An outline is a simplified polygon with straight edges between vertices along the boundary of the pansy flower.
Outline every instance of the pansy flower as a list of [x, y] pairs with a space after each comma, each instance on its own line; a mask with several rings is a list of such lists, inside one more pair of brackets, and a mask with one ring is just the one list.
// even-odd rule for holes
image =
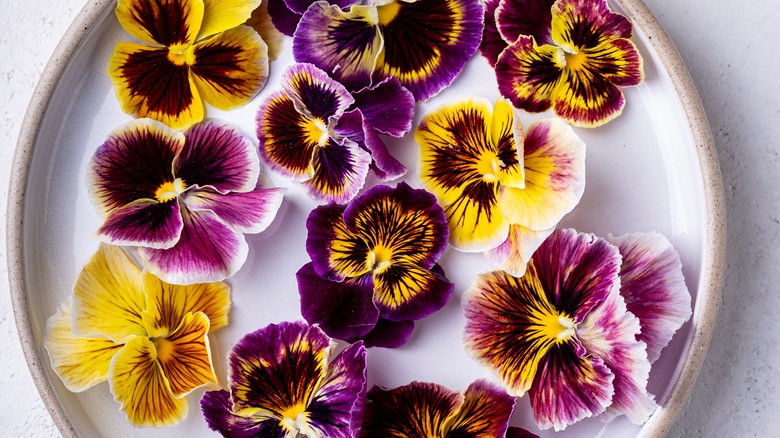
[[185, 129], [204, 119], [204, 101], [219, 109], [228, 110], [248, 103], [265, 84], [268, 74], [267, 48], [261, 37], [250, 27], [241, 25], [260, 4], [260, 0], [233, 0], [227, 3], [216, 0], [117, 0], [116, 15], [119, 22], [126, 31], [143, 43], [123, 42], [118, 43], [109, 61], [108, 73], [123, 111], [136, 117], [148, 117], [162, 122], [176, 129]]
[[282, 88], [266, 98], [258, 111], [257, 128], [261, 156], [271, 168], [288, 178], [302, 182], [306, 191], [317, 200], [345, 203], [354, 198], [365, 182], [370, 166], [382, 180], [397, 178], [406, 172], [406, 168], [389, 153], [379, 133], [400, 137], [410, 130], [414, 107], [414, 97], [393, 77], [374, 85], [351, 93], [339, 83], [330, 78], [325, 72], [310, 64], [295, 64], [283, 74]]
[[434, 194], [445, 210], [450, 230], [450, 243], [458, 250], [476, 252], [487, 251], [490, 260], [515, 275], [522, 275], [528, 258], [547, 236], [562, 217], [578, 204], [584, 189], [585, 145], [566, 124], [556, 119], [545, 119], [531, 125], [525, 135], [510, 103], [500, 98], [493, 109], [485, 99], [472, 98], [465, 101], [445, 106], [425, 116], [415, 133], [415, 137], [421, 148], [421, 178], [425, 187]]
[[181, 286], [167, 284], [148, 272], [139, 270], [120, 247], [102, 244], [81, 271], [73, 289], [72, 297], [47, 321], [44, 344], [50, 356], [52, 367], [70, 391], [81, 392], [108, 379], [112, 394], [134, 426], [172, 426], [185, 418], [188, 411], [187, 394], [200, 386], [217, 383], [212, 364], [207, 334], [227, 324], [230, 305], [230, 291], [228, 285], [222, 282]]
[[[495, 30], [486, 31], [490, 36], [483, 46], [483, 52], [490, 60], [499, 52], [495, 67], [499, 91], [517, 107], [530, 112], [542, 112], [552, 107], [556, 115], [574, 126], [585, 127], [597, 127], [620, 115], [625, 104], [625, 99], [619, 87], [635, 86], [641, 83], [644, 77], [641, 57], [631, 40], [632, 27], [627, 18], [611, 11], [605, 0], [558, 0], [553, 3], [548, 14], [549, 0], [501, 0], [497, 3], [493, 0], [487, 4], [488, 15], [493, 8], [495, 20], [485, 19], [489, 26], [497, 26]], [[497, 33], [508, 46], [501, 52], [502, 41], [495, 37]]]
[[[518, 278], [501, 271], [481, 275], [465, 294], [463, 305], [466, 317], [465, 339], [467, 352], [499, 376], [510, 394], [521, 396], [528, 392], [536, 423], [543, 429], [552, 427], [559, 430], [582, 419], [608, 411], [607, 418], [625, 414], [633, 423], [642, 424], [657, 407], [653, 397], [646, 389], [650, 367], [646, 342], [638, 339], [640, 328], [649, 325], [663, 328], [663, 332], [673, 332], [682, 324], [670, 314], [689, 314], [690, 302], [682, 297], [689, 294], [681, 281], [679, 259], [673, 250], [656, 251], [657, 238], [646, 242], [631, 234], [623, 241], [626, 247], [648, 249], [628, 252], [624, 261], [618, 249], [601, 238], [567, 229], [555, 231], [534, 254], [523, 277]], [[641, 320], [626, 308], [628, 299], [648, 303], [652, 300], [661, 300], [650, 305], [643, 305], [644, 312]], [[640, 272], [648, 275], [652, 285], [636, 281], [629, 277], [621, 288], [620, 272], [632, 276]], [[649, 334], [647, 342], [665, 345], [670, 337]]]
[[382, 0], [351, 6], [346, 12], [338, 5], [331, 5], [324, 1], [314, 2], [303, 14], [293, 39], [293, 54], [297, 61], [311, 63], [326, 71], [352, 91], [377, 83], [390, 76], [396, 76], [418, 101], [432, 97], [452, 82], [478, 48], [482, 31], [482, 4], [477, 0]]
[[300, 322], [285, 322], [271, 325], [244, 336], [229, 353], [229, 390], [207, 391], [201, 400], [201, 409], [210, 428], [228, 437], [255, 437], [274, 438], [297, 437], [320, 438], [351, 438], [355, 436], [360, 420], [366, 388], [366, 351], [361, 343], [352, 344], [331, 360], [335, 344], [319, 328]]
[[441, 267], [435, 263], [446, 249], [448, 232], [444, 214], [432, 195], [422, 190], [414, 190], [401, 181], [395, 189], [378, 185], [357, 198], [348, 206], [331, 204], [314, 209], [307, 220], [307, 250], [312, 260], [297, 272], [302, 316], [312, 324], [317, 323], [332, 337], [349, 340], [363, 339], [367, 346], [397, 347], [405, 343], [413, 328], [413, 321], [425, 317], [444, 306], [452, 294], [454, 284], [448, 281]]
[[247, 137], [232, 127], [212, 121], [203, 122], [181, 133], [151, 119], [138, 119], [114, 131], [93, 155], [87, 171], [88, 189], [92, 202], [105, 219], [96, 234], [99, 239], [112, 244], [138, 246], [144, 267], [168, 283], [185, 284], [221, 280], [233, 275], [246, 260], [249, 249], [243, 233], [259, 233], [270, 224], [281, 204], [283, 189], [258, 186], [259, 158], [255, 147]]
[[516, 401], [502, 389], [484, 380], [479, 380], [470, 384], [463, 394], [448, 389], [438, 384], [417, 382], [390, 390], [375, 386], [368, 392], [360, 437], [370, 438], [385, 437], [433, 438], [460, 437], [487, 438], [505, 437], [508, 431], [508, 423]]

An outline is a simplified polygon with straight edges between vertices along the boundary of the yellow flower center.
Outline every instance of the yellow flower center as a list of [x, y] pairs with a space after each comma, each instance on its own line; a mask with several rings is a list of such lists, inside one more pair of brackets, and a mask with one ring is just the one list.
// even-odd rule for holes
[[177, 197], [186, 189], [186, 186], [180, 177], [173, 181], [164, 183], [156, 190], [155, 195], [156, 199], [160, 202], [164, 202], [168, 201]]
[[194, 51], [191, 46], [181, 45], [173, 45], [168, 48], [168, 53], [167, 57], [169, 61], [178, 66], [186, 64], [190, 65], [194, 64], [195, 59], [194, 55]]
[[484, 181], [489, 182], [495, 182], [499, 180], [498, 173], [505, 166], [495, 154], [490, 152], [487, 152], [482, 154], [477, 164], [477, 172], [482, 175]]
[[157, 360], [164, 362], [168, 360], [171, 356], [173, 351], [173, 343], [168, 340], [164, 338], [151, 338], [152, 342], [156, 349], [157, 353]]
[[373, 250], [369, 252], [368, 257], [369, 258], [368, 263], [371, 269], [376, 273], [380, 273], [384, 271], [389, 267], [390, 267], [393, 254], [392, 250], [381, 245], [377, 245]]
[[576, 326], [573, 320], [568, 316], [561, 314], [546, 314], [539, 319], [539, 330], [545, 339], [555, 340], [556, 343], [561, 343], [567, 341], [573, 337], [575, 333]]
[[380, 25], [386, 25], [393, 21], [399, 13], [400, 9], [400, 5], [397, 1], [393, 1], [393, 2], [379, 7], [377, 8], [378, 12], [378, 20]]
[[303, 128], [308, 141], [317, 144], [321, 147], [323, 147], [327, 144], [329, 136], [328, 128], [323, 120], [319, 119], [310, 119]]
[[578, 70], [583, 68], [587, 61], [587, 55], [582, 52], [572, 53], [568, 53], [564, 53], [567, 67], [572, 70]]

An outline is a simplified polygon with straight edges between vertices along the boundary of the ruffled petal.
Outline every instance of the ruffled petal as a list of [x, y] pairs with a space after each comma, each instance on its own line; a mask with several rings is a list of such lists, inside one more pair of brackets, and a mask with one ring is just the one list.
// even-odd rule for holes
[[585, 143], [574, 133], [573, 129], [560, 120], [551, 118], [538, 121], [530, 126], [523, 142], [523, 161], [525, 180], [525, 186], [521, 189], [502, 185], [499, 194], [499, 207], [510, 222], [535, 230], [545, 230], [553, 227], [577, 205], [582, 196], [585, 186]]
[[135, 336], [145, 336], [146, 332], [142, 320], [142, 315], [145, 308], [145, 299], [141, 272], [120, 247], [102, 244], [82, 269], [73, 288], [73, 333], [78, 336], [104, 336], [119, 344], [125, 343], [129, 339]]
[[157, 359], [170, 386], [173, 395], [178, 398], [182, 397], [199, 387], [211, 383], [218, 383], [211, 361], [211, 357], [207, 335], [209, 331], [209, 317], [202, 312], [185, 314], [180, 326], [166, 338], [157, 338], [153, 340], [157, 351]]
[[255, 189], [260, 175], [260, 160], [255, 146], [248, 136], [232, 125], [216, 121], [207, 121], [196, 125], [185, 132], [186, 143], [173, 162], [174, 176], [182, 180], [184, 187], [197, 186], [210, 186], [223, 193], [231, 191], [248, 192]]
[[252, 100], [267, 82], [269, 71], [267, 46], [260, 36], [250, 27], [242, 25], [218, 34], [214, 37], [198, 43], [194, 47], [194, 61], [190, 67], [193, 81], [205, 101], [219, 109], [228, 110], [243, 106]]
[[158, 360], [157, 348], [148, 337], [139, 336], [130, 340], [112, 359], [109, 374], [109, 380], [111, 391], [116, 401], [121, 403], [121, 410], [125, 412], [130, 423], [135, 426], [142, 427], [157, 427], [172, 426], [183, 420], [188, 412], [188, 405], [186, 399], [174, 397]]
[[412, 119], [414, 115], [415, 102], [414, 97], [395, 77], [388, 77], [380, 82], [351, 94], [355, 98], [354, 107], [362, 113], [365, 123], [372, 128], [382, 133], [396, 137], [401, 137], [411, 130]]
[[47, 319], [44, 340], [44, 344], [49, 356], [52, 368], [57, 374], [68, 389], [73, 392], [81, 392], [107, 379], [111, 359], [119, 350], [123, 346], [103, 337], [78, 337], [72, 333], [72, 304], [70, 299], [58, 309], [57, 313]]
[[311, 64], [299, 63], [288, 68], [283, 75], [282, 82], [283, 89], [296, 104], [296, 108], [310, 119], [318, 121], [325, 127], [329, 125], [331, 118], [339, 118], [347, 108], [354, 103], [354, 99], [343, 85], [332, 79], [323, 71]]
[[[269, 61], [273, 61], [277, 59], [284, 50], [286, 43], [285, 34], [278, 30], [272, 21], [272, 17], [269, 11], [269, 4], [272, 1], [262, 1], [261, 5], [253, 10], [251, 17], [247, 20], [246, 24], [255, 30], [266, 44], [268, 48], [268, 55]], [[283, 0], [279, 0], [283, 5]]]
[[328, 280], [318, 276], [313, 267], [312, 263], [308, 263], [299, 270], [296, 275], [301, 302], [301, 315], [311, 324], [318, 324], [326, 334], [334, 338], [347, 340], [358, 339], [370, 332], [375, 326], [379, 317], [379, 312], [373, 301], [374, 286], [371, 275], [366, 275], [354, 278], [349, 278], [339, 282]]
[[204, 119], [204, 107], [199, 93], [190, 75], [190, 68], [187, 63], [176, 58], [191, 56], [191, 47], [182, 55], [174, 57], [175, 61], [170, 59], [170, 51], [166, 48], [155, 48], [135, 43], [119, 42], [109, 60], [108, 72], [118, 100], [123, 111], [137, 118], [148, 117], [159, 121], [175, 129], [184, 129]]
[[261, 0], [203, 0], [204, 6], [204, 15], [199, 34], [199, 39], [201, 38], [219, 33], [235, 27], [247, 21], [255, 10], [261, 5]]
[[310, 196], [319, 201], [345, 204], [353, 199], [364, 185], [370, 164], [372, 160], [370, 154], [361, 148], [354, 142], [348, 139], [343, 139], [343, 145], [329, 137], [327, 142], [324, 146], [315, 149], [311, 164], [313, 171], [313, 177], [302, 184], [304, 188]]
[[182, 208], [184, 227], [180, 238], [176, 245], [169, 249], [140, 248], [139, 252], [145, 268], [165, 282], [175, 284], [188, 284], [220, 281], [230, 277], [239, 270], [245, 261], [248, 254], [248, 246], [243, 234], [236, 232], [219, 220], [215, 214], [206, 210], [196, 211]]
[[556, 0], [502, 0], [495, 13], [496, 26], [501, 37], [506, 44], [512, 43], [521, 35], [533, 37], [537, 44], [552, 44], [552, 13], [551, 9]]
[[96, 232], [96, 237], [102, 241], [115, 245], [140, 246], [161, 249], [171, 248], [179, 240], [183, 226], [178, 200], [173, 199], [165, 202], [150, 200], [137, 201], [129, 206], [109, 212], [104, 222]]
[[680, 259], [678, 254], [666, 237], [657, 233], [634, 233], [616, 237], [608, 237], [609, 241], [618, 246], [624, 261], [620, 269], [621, 294], [625, 299], [628, 310], [639, 318], [642, 332], [636, 337], [647, 344], [647, 355], [651, 364], [659, 358], [662, 349], [667, 345], [675, 333], [691, 316], [691, 296], [685, 284]]
[[454, 289], [454, 284], [447, 280], [442, 269], [438, 265], [432, 270], [423, 269], [415, 265], [403, 262], [394, 262], [389, 266], [375, 270], [374, 275], [374, 302], [379, 310], [382, 317], [394, 321], [417, 320], [429, 315], [442, 308], [448, 301]]
[[306, 249], [313, 262], [313, 267], [319, 276], [334, 281], [340, 281], [346, 278], [360, 276], [368, 272], [370, 268], [368, 255], [369, 249], [366, 242], [353, 230], [348, 229], [343, 220], [344, 207], [332, 203], [325, 206], [320, 206], [312, 210], [307, 220], [307, 228], [308, 232]]
[[448, 420], [453, 417], [464, 402], [464, 396], [439, 385], [431, 383], [412, 382], [411, 384], [390, 390], [375, 386], [368, 392], [365, 412], [360, 437], [364, 438], [383, 437], [444, 437], [446, 432], [445, 425]]
[[395, 0], [377, 7], [378, 13], [378, 27], [384, 39], [384, 46], [377, 59], [372, 81], [377, 82], [387, 77], [394, 76], [420, 101], [426, 100], [435, 95], [452, 82], [476, 51], [480, 43], [483, 27], [482, 19], [483, 9], [481, 3], [476, 0], [421, 0], [409, 2]]
[[610, 40], [631, 38], [632, 28], [630, 21], [622, 15], [612, 12], [605, 0], [561, 0], [555, 2], [551, 10], [552, 14], [552, 38], [556, 45], [563, 47], [567, 53], [576, 53], [585, 48], [595, 48]]
[[144, 0], [118, 0], [115, 12], [118, 20], [124, 29], [133, 36], [147, 43], [168, 46], [187, 46], [193, 43], [204, 19], [204, 5], [202, 0], [164, 0], [160, 1]]
[[372, 159], [371, 168], [373, 169], [380, 181], [388, 181], [398, 178], [406, 173], [407, 169], [403, 164], [390, 154], [385, 144], [379, 136], [376, 130], [366, 123], [363, 115], [359, 109], [355, 109], [345, 113], [338, 121], [333, 130], [337, 135], [348, 138], [370, 153]]
[[183, 135], [154, 120], [144, 119], [131, 122], [111, 132], [105, 142], [96, 150], [87, 168], [87, 187], [91, 200], [101, 215], [105, 215], [111, 211], [140, 200], [159, 200], [160, 189], [167, 183], [172, 183], [174, 179], [172, 173], [173, 161], [180, 152], [185, 142]]
[[512, 275], [518, 277], [522, 277], [525, 273], [527, 264], [531, 257], [534, 253], [544, 241], [555, 229], [551, 228], [547, 230], [538, 231], [514, 224], [510, 226], [509, 236], [506, 241], [494, 249], [485, 252], [487, 259], [493, 264]]
[[498, 58], [495, 68], [499, 91], [505, 97], [510, 100], [515, 107], [531, 112], [543, 112], [551, 107], [553, 96], [564, 74], [565, 58], [562, 50], [556, 47], [548, 45], [538, 46], [531, 37], [520, 36], [517, 40], [508, 46]]
[[379, 317], [378, 321], [371, 331], [357, 339], [349, 339], [348, 342], [355, 342], [361, 339], [366, 347], [398, 348], [404, 345], [410, 337], [415, 325], [414, 321], [392, 321]]
[[447, 424], [447, 437], [504, 437], [507, 431], [508, 423], [513, 411], [515, 403], [515, 398], [510, 396], [501, 388], [497, 387], [485, 380], [479, 380], [470, 384], [464, 394], [464, 402], [457, 414]]
[[383, 40], [379, 29], [377, 7], [373, 5], [355, 5], [345, 12], [335, 5], [330, 5], [326, 2], [315, 2], [303, 15], [293, 38], [293, 53], [296, 61], [314, 64], [351, 90], [359, 90], [371, 84], [371, 76], [374, 71], [376, 60], [383, 47]]
[[228, 314], [231, 306], [230, 287], [224, 282], [203, 283], [186, 286], [175, 285], [166, 283], [150, 273], [146, 272], [143, 277], [146, 300], [146, 311], [143, 318], [145, 326], [150, 337], [166, 337], [178, 330], [186, 315], [200, 312], [205, 315], [209, 323], [210, 331], [216, 330], [228, 324]]
[[284, 34], [284, 35], [292, 37], [296, 29], [301, 16], [301, 15], [295, 13], [289, 9], [284, 0], [267, 0], [269, 14], [272, 22], [278, 31]]
[[204, 189], [190, 191], [185, 198], [185, 202], [190, 209], [197, 210], [209, 210], [216, 214], [219, 219], [240, 233], [256, 234], [266, 229], [273, 221], [281, 205], [285, 189], [281, 188], [266, 188], [258, 187], [254, 190], [249, 192], [232, 192], [224, 194], [211, 190]]
[[237, 415], [232, 412], [232, 405], [229, 392], [224, 390], [206, 391], [200, 401], [201, 410], [208, 426], [212, 430], [220, 433], [224, 436], [238, 438], [252, 438], [256, 437], [273, 438], [284, 438], [285, 434], [277, 418], [266, 416], [245, 416]]

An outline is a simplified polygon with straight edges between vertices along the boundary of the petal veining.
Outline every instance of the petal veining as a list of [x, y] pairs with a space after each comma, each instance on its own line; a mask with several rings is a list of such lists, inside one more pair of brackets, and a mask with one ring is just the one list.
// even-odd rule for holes
[[565, 60], [563, 52], [560, 48], [548, 45], [538, 46], [532, 37], [520, 36], [502, 52], [497, 61], [495, 68], [499, 91], [505, 97], [510, 100], [515, 107], [531, 112], [540, 112], [545, 111], [551, 107], [553, 97], [560, 81], [564, 74]]
[[194, 210], [209, 210], [215, 213], [218, 218], [235, 230], [242, 233], [253, 234], [263, 231], [272, 223], [281, 205], [285, 189], [281, 188], [265, 188], [259, 187], [254, 190], [247, 192], [231, 192], [227, 194], [222, 194], [218, 192], [204, 189], [190, 192], [185, 199], [187, 206]]
[[157, 353], [157, 359], [170, 386], [171, 393], [178, 398], [182, 397], [199, 387], [211, 383], [218, 383], [211, 361], [211, 357], [207, 335], [209, 331], [209, 318], [202, 312], [189, 313], [184, 316], [179, 327], [167, 337], [151, 338]]
[[118, 0], [115, 11], [118, 21], [127, 32], [144, 42], [166, 46], [179, 45], [189, 45], [194, 41], [204, 19], [204, 4], [202, 0]]
[[464, 402], [458, 411], [457, 415], [450, 420], [447, 425], [447, 438], [464, 437], [486, 438], [491, 437], [504, 437], [507, 431], [508, 423], [515, 406], [515, 398], [510, 396], [501, 388], [497, 387], [486, 380], [479, 380], [470, 384], [464, 394]]

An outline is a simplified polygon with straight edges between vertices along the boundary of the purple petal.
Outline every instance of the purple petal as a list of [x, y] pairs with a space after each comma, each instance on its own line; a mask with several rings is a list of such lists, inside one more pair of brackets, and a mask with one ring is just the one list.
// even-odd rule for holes
[[365, 335], [357, 339], [349, 339], [350, 343], [361, 339], [366, 347], [398, 348], [404, 345], [408, 340], [414, 328], [414, 321], [392, 321], [379, 317], [378, 321], [373, 329]]
[[[290, 10], [297, 14], [304, 14], [311, 5], [318, 0], [284, 0], [286, 4]], [[328, 4], [336, 5], [343, 9], [347, 9], [351, 5], [359, 4], [362, 2], [359, 0], [329, 0]]]
[[343, 214], [345, 207], [332, 203], [325, 206], [319, 206], [310, 213], [306, 224], [308, 232], [306, 247], [308, 253], [312, 260], [314, 269], [320, 277], [333, 281], [340, 281], [346, 278], [360, 276], [368, 272], [368, 253], [369, 249], [359, 234], [347, 228], [343, 221]]
[[277, 418], [270, 418], [263, 421], [250, 417], [243, 417], [232, 412], [232, 405], [229, 392], [222, 390], [216, 391], [206, 391], [200, 401], [201, 410], [208, 426], [211, 430], [221, 433], [224, 437], [243, 438], [263, 437], [272, 438], [284, 438], [285, 434]]
[[329, 142], [325, 147], [316, 149], [312, 161], [312, 166], [314, 170], [314, 176], [302, 185], [309, 195], [320, 201], [342, 203], [346, 203], [352, 200], [364, 185], [371, 160], [371, 156], [351, 140], [345, 139], [343, 145], [338, 144], [331, 138]]
[[251, 192], [232, 192], [224, 194], [207, 189], [193, 190], [187, 193], [184, 201], [191, 210], [210, 210], [225, 223], [238, 232], [253, 234], [263, 231], [270, 225], [281, 205], [285, 189], [279, 188], [267, 188], [258, 187]]
[[515, 397], [508, 395], [504, 389], [497, 387], [486, 380], [479, 380], [470, 384], [464, 394], [464, 403], [450, 424], [446, 437], [504, 437], [507, 431], [508, 424], [515, 405]]
[[532, 36], [538, 45], [552, 44], [552, 7], [556, 0], [501, 0], [495, 14], [496, 24], [501, 37], [508, 44], [512, 44], [520, 35]]
[[556, 45], [579, 51], [584, 48], [595, 48], [610, 40], [631, 38], [632, 32], [631, 22], [625, 17], [611, 11], [606, 0], [559, 0], [554, 3], [551, 11], [553, 16], [552, 27], [552, 38]]
[[181, 178], [186, 186], [198, 185], [202, 187], [208, 185], [212, 186], [221, 192], [234, 191], [250, 191], [255, 188], [260, 173], [259, 168], [259, 158], [256, 148], [248, 137], [235, 128], [228, 125], [211, 121], [207, 121], [194, 126], [185, 133], [186, 143], [174, 163], [174, 174], [177, 178]]
[[526, 429], [519, 427], [512, 426], [508, 428], [506, 438], [539, 438], [539, 436], [531, 432]]
[[483, 55], [491, 66], [495, 67], [498, 57], [508, 44], [507, 42], [503, 40], [497, 28], [495, 14], [501, 0], [487, 0], [485, 3], [484, 26], [483, 34], [480, 46], [480, 50]]
[[271, 20], [275, 27], [282, 33], [288, 36], [293, 36], [299, 22], [301, 15], [297, 14], [290, 10], [284, 0], [268, 0], [268, 11], [271, 17]]
[[382, 317], [394, 321], [417, 320], [425, 317], [441, 309], [450, 300], [455, 284], [448, 281], [440, 266], [436, 265], [429, 271], [407, 263], [399, 262], [391, 265], [379, 272], [374, 272], [374, 302]]
[[354, 103], [354, 99], [342, 85], [329, 77], [327, 73], [311, 64], [303, 63], [298, 63], [289, 67], [284, 73], [282, 79], [282, 88], [294, 101], [298, 110], [311, 118], [318, 120], [327, 126], [331, 117], [339, 118], [347, 108]]
[[675, 332], [691, 317], [691, 296], [685, 284], [679, 256], [667, 238], [657, 233], [636, 233], [608, 238], [613, 244], [617, 245], [623, 258], [620, 274], [621, 282], [621, 294], [625, 299], [628, 310], [639, 318], [642, 332], [636, 338], [646, 343], [648, 358], [652, 364], [659, 358], [661, 350], [669, 343]]
[[382, 133], [396, 137], [401, 137], [411, 129], [411, 124], [414, 113], [415, 103], [414, 96], [394, 77], [389, 77], [376, 84], [351, 94], [355, 98], [354, 107], [362, 113], [366, 124]]
[[244, 263], [248, 254], [248, 247], [243, 235], [234, 231], [217, 218], [215, 214], [209, 211], [193, 211], [182, 207], [183, 229], [179, 241], [171, 249], [162, 249], [140, 248], [140, 254], [145, 268], [165, 282], [175, 284], [188, 284], [221, 281], [233, 275]]
[[381, 181], [386, 181], [398, 178], [406, 173], [407, 168], [394, 157], [389, 152], [385, 144], [373, 128], [368, 125], [364, 122], [364, 117], [359, 109], [355, 109], [344, 114], [339, 120], [334, 130], [337, 134], [352, 140], [371, 154], [373, 169]]
[[317, 275], [312, 263], [308, 263], [299, 270], [296, 275], [301, 302], [301, 315], [311, 324], [318, 324], [329, 336], [340, 339], [353, 339], [362, 337], [374, 328], [379, 317], [379, 312], [373, 302], [373, 283], [370, 275], [361, 276], [355, 279], [347, 279], [341, 282], [337, 282], [324, 279]]
[[561, 61], [565, 55], [560, 48], [547, 45], [538, 46], [531, 37], [521, 36], [506, 48], [499, 56], [495, 66], [495, 70], [499, 91], [502, 95], [511, 101], [514, 107], [531, 112], [544, 112], [552, 106], [552, 98], [564, 73], [565, 66]]
[[139, 201], [125, 208], [112, 210], [96, 233], [97, 237], [102, 241], [118, 245], [139, 246], [160, 249], [172, 248], [179, 239], [183, 228], [182, 217], [180, 213], [178, 200], [173, 199], [162, 203], [154, 201]]

